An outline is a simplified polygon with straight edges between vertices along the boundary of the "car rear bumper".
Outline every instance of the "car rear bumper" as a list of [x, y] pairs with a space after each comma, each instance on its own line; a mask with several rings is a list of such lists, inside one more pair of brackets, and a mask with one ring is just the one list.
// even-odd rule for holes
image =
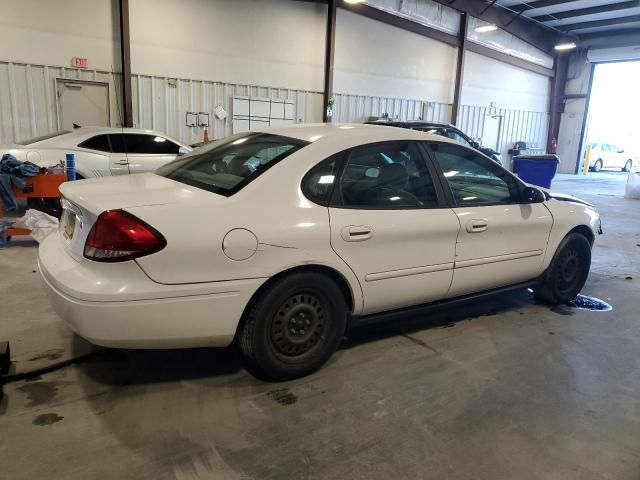
[[226, 346], [231, 343], [244, 310], [251, 297], [265, 279], [256, 279], [185, 285], [166, 285], [158, 284], [149, 279], [134, 261], [117, 264], [102, 264], [87, 260], [77, 261], [66, 252], [58, 235], [52, 233], [40, 246], [38, 265], [49, 298], [57, 314], [77, 333], [91, 342], [103, 346], [123, 348], [176, 348], [210, 346]]

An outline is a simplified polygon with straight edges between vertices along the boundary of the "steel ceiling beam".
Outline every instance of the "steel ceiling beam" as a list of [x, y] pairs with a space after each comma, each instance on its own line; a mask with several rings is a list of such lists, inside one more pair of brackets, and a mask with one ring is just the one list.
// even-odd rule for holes
[[364, 4], [351, 4], [340, 1], [339, 6], [344, 9], [383, 23], [387, 24], [433, 39], [440, 41], [453, 46], [459, 46], [460, 42], [457, 35], [450, 34], [405, 18], [400, 16], [389, 13]]
[[590, 21], [578, 23], [563, 25], [559, 26], [559, 28], [566, 32], [591, 28], [597, 28], [604, 27], [627, 24], [627, 23], [640, 22], [640, 15], [633, 15], [629, 16], [621, 17], [611, 19]]
[[576, 1], [577, 0], [538, 0], [510, 6], [504, 7], [516, 12], [523, 12], [543, 8], [551, 7], [564, 4], [569, 3]]
[[[554, 54], [554, 47], [561, 39], [561, 35], [525, 17], [520, 17], [515, 6], [505, 7], [491, 6], [489, 2], [481, 0], [434, 0], [438, 3], [452, 8], [497, 26], [526, 42], [549, 54]], [[558, 3], [563, 3], [569, 0], [542, 0], [531, 3], [532, 5], [552, 1]]]
[[546, 22], [557, 20], [563, 20], [576, 17], [606, 13], [640, 7], [640, 0], [633, 0], [620, 3], [586, 8], [565, 11], [549, 14], [531, 17], [533, 21]]

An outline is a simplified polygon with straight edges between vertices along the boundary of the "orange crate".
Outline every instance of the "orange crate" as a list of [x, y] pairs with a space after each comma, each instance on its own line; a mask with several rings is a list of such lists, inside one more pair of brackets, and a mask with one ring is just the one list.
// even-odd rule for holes
[[[59, 198], [61, 195], [59, 189], [60, 185], [68, 180], [66, 175], [41, 174], [28, 178], [26, 183], [33, 186], [33, 192], [25, 193], [20, 189], [14, 188], [13, 190], [16, 197], [21, 198]], [[6, 234], [10, 237], [20, 235], [28, 235], [32, 232], [27, 229], [9, 228]], [[0, 218], [4, 217], [4, 209], [0, 201]]]

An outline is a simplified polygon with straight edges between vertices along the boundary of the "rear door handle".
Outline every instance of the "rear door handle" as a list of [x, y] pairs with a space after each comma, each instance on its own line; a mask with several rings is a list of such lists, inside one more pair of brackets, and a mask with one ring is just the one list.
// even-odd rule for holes
[[488, 228], [488, 221], [484, 219], [477, 219], [475, 220], [470, 220], [467, 224], [466, 228], [467, 232], [472, 233], [480, 233], [486, 231]]
[[121, 160], [114, 163], [117, 163], [119, 165], [127, 165], [129, 164], [128, 160], [124, 159]]
[[345, 226], [341, 231], [341, 236], [344, 241], [351, 242], [358, 242], [367, 240], [373, 237], [373, 229], [369, 227], [365, 226]]

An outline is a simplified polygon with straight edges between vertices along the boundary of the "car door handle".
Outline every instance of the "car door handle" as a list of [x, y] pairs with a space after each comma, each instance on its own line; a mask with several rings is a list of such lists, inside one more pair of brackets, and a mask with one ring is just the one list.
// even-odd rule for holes
[[364, 226], [345, 226], [341, 231], [341, 236], [344, 241], [351, 242], [357, 242], [364, 241], [370, 239], [373, 235], [373, 231], [370, 227]]
[[117, 163], [115, 164], [122, 165], [127, 165], [129, 164], [128, 160], [124, 159], [121, 160], [114, 163]]
[[467, 232], [472, 233], [478, 233], [486, 231], [488, 228], [488, 221], [483, 219], [479, 219], [477, 220], [470, 220], [467, 224], [466, 228]]

